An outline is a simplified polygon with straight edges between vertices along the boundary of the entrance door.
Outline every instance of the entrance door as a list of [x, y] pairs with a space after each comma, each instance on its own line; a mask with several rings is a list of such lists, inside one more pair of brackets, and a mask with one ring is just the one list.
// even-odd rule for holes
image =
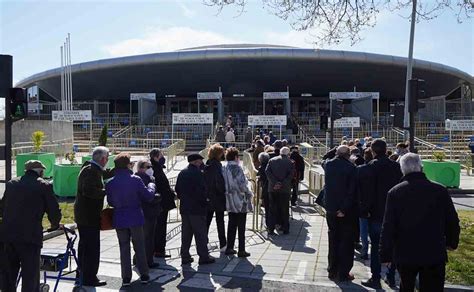
[[265, 100], [265, 113], [263, 114], [270, 115], [283, 115], [287, 114], [285, 108], [285, 100]]

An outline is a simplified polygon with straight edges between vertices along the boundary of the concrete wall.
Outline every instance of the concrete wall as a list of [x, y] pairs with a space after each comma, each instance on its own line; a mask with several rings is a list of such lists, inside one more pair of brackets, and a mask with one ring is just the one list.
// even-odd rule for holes
[[[71, 139], [73, 136], [73, 122], [62, 122], [46, 120], [24, 120], [13, 123], [12, 132], [12, 143], [23, 142], [30, 142], [32, 133], [38, 130], [44, 131], [46, 136], [45, 139], [47, 141], [52, 141], [66, 139]], [[0, 144], [5, 143], [5, 134], [4, 121], [0, 121]]]

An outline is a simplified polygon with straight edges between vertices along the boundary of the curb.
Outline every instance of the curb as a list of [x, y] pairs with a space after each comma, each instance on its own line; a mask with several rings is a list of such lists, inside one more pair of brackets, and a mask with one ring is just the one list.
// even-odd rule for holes
[[[59, 229], [44, 234], [43, 237], [43, 241], [51, 239], [64, 234], [64, 231]], [[68, 224], [64, 226], [68, 228], [76, 231], [77, 226], [74, 222], [73, 224]]]

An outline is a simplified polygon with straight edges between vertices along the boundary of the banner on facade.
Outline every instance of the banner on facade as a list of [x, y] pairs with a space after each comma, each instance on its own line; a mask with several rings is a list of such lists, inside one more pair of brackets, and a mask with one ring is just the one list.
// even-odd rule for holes
[[151, 100], [155, 101], [156, 99], [156, 93], [130, 93], [130, 100], [141, 100], [139, 99]]
[[289, 92], [264, 92], [263, 94], [263, 98], [264, 100], [279, 99], [289, 99]]
[[329, 96], [331, 100], [338, 99], [344, 100], [345, 99], [360, 99], [370, 97], [373, 99], [377, 99], [381, 98], [379, 92], [330, 92]]
[[[333, 121], [335, 122], [334, 123], [334, 128], [356, 128], [360, 127], [360, 117], [344, 117]], [[330, 123], [330, 119], [328, 119], [328, 123]]]
[[473, 131], [474, 129], [474, 120], [451, 120], [447, 119], [445, 122], [445, 130], [448, 131]]
[[286, 126], [287, 124], [287, 116], [285, 115], [249, 115], [248, 118], [248, 125], [251, 126]]
[[200, 100], [217, 100], [222, 99], [222, 92], [197, 92], [197, 99]]
[[91, 121], [92, 119], [92, 111], [90, 110], [79, 110], [75, 111], [52, 111], [52, 120], [55, 121]]
[[175, 124], [213, 124], [213, 113], [173, 113], [172, 116], [172, 123]]

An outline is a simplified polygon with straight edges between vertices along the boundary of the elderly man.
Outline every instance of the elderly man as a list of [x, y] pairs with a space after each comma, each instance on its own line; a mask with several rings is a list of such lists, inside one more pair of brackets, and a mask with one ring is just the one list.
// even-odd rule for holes
[[180, 200], [180, 212], [182, 219], [181, 257], [183, 265], [192, 263], [193, 259], [189, 252], [193, 236], [194, 236], [200, 265], [214, 263], [215, 259], [209, 255], [207, 246], [208, 240], [207, 216], [209, 201], [206, 192], [206, 184], [203, 172], [201, 170], [204, 158], [198, 154], [191, 154], [187, 157], [189, 165], [180, 172], [178, 176], [175, 189]]
[[6, 286], [3, 291], [16, 291], [16, 280], [21, 266], [22, 284], [22, 291], [26, 292], [35, 291], [39, 291], [39, 272], [40, 268], [39, 264], [40, 252], [43, 242], [43, 233], [42, 219], [45, 213], [46, 213], [51, 224], [51, 230], [58, 228], [61, 217], [61, 212], [57, 201], [53, 192], [52, 185], [42, 178], [46, 168], [40, 161], [34, 160], [30, 160], [25, 163], [25, 174], [20, 178], [13, 179], [6, 184], [6, 189], [3, 197], [0, 203], [0, 210], [3, 210], [3, 216], [2, 229], [3, 227], [2, 241], [5, 245], [5, 249], [9, 278]]
[[349, 281], [355, 279], [350, 272], [353, 265], [354, 249], [354, 243], [357, 238], [357, 230], [358, 216], [356, 200], [355, 179], [356, 172], [355, 165], [349, 161], [350, 155], [350, 151], [349, 147], [345, 145], [340, 145], [336, 151], [336, 157], [328, 161], [325, 166], [325, 191], [324, 202], [326, 210], [326, 216], [328, 228], [329, 245], [328, 264], [328, 276], [330, 280]]
[[287, 146], [280, 149], [280, 155], [270, 159], [265, 171], [268, 181], [268, 188], [271, 213], [268, 229], [268, 234], [273, 236], [276, 223], [280, 224], [284, 234], [289, 234], [289, 203], [292, 183], [291, 185], [295, 170], [294, 164], [289, 157], [290, 150]]
[[103, 179], [107, 179], [112, 177], [112, 171], [104, 169], [108, 161], [109, 151], [106, 147], [100, 146], [93, 149], [92, 160], [84, 163], [81, 168], [78, 179], [78, 187], [74, 209], [74, 214], [79, 234], [78, 257], [81, 269], [83, 285], [97, 287], [106, 285], [106, 281], [100, 281], [97, 277], [100, 259], [100, 214], [104, 205], [105, 190], [104, 188]]
[[443, 291], [445, 276], [445, 264], [447, 260], [447, 254], [446, 249], [457, 249], [460, 231], [459, 220], [452, 201], [445, 187], [428, 180], [422, 170], [421, 158], [416, 154], [408, 153], [400, 158], [401, 171], [404, 175], [401, 182], [391, 189], [388, 194], [380, 241], [380, 258], [382, 263], [390, 263], [396, 265], [401, 277], [400, 291], [414, 291], [416, 278], [419, 273], [420, 291]]

